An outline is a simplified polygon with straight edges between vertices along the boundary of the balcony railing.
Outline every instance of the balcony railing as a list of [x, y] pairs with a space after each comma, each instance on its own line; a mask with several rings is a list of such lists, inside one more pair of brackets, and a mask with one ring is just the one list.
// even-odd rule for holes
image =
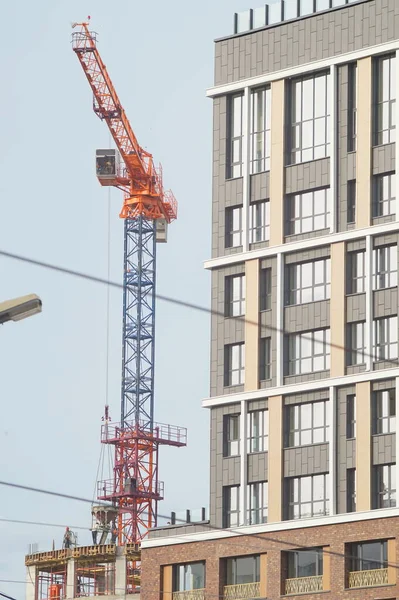
[[388, 568], [381, 568], [383, 569], [378, 569], [362, 571], [355, 571], [349, 573], [349, 588], [353, 588], [373, 586], [388, 585]]
[[192, 590], [184, 591], [173, 592], [172, 596], [172, 600], [205, 600], [205, 590], [206, 589], [202, 588], [200, 589], [196, 589]]
[[323, 591], [323, 576], [312, 576], [310, 577], [305, 577], [286, 579], [285, 584], [285, 594], [296, 594]]
[[224, 600], [247, 600], [260, 597], [260, 582], [252, 582], [252, 583], [232, 585], [228, 585], [224, 587]]

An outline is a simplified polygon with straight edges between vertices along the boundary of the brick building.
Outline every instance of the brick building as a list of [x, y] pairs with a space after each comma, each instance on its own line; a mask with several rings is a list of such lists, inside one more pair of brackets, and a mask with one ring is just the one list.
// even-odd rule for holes
[[279, 0], [235, 16], [234, 34], [215, 42], [215, 86], [207, 92], [214, 105], [212, 255], [206, 264], [212, 275], [211, 391], [204, 403], [211, 415], [210, 478], [210, 522], [154, 529], [142, 546], [142, 595], [145, 600], [186, 600], [296, 597], [300, 594], [315, 600], [330, 590], [332, 598], [392, 599], [399, 597], [399, 513], [396, 503], [396, 411], [398, 379], [398, 262], [399, 212], [396, 208], [396, 184], [399, 156], [395, 151], [399, 49], [399, 0]]

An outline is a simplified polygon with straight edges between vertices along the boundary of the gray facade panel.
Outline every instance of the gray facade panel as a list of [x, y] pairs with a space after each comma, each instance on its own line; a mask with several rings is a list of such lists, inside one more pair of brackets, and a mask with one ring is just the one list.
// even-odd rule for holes
[[328, 328], [330, 325], [330, 300], [322, 301], [299, 305], [289, 306], [284, 309], [284, 329], [287, 334], [292, 333], [308, 331], [315, 329]]
[[283, 402], [285, 406], [300, 404], [305, 403], [316, 402], [322, 400], [329, 400], [329, 390], [327, 389], [315, 390], [317, 391], [308, 392], [300, 394], [295, 394], [284, 396]]
[[329, 186], [330, 182], [330, 158], [324, 158], [314, 161], [288, 166], [285, 170], [285, 194], [294, 194], [319, 188]]
[[396, 462], [396, 434], [395, 433], [391, 434], [387, 434], [375, 435], [372, 438], [372, 461], [374, 466], [379, 465], [394, 463]]
[[357, 322], [366, 320], [366, 294], [355, 294], [347, 296], [346, 301], [346, 305], [347, 323]]
[[331, 254], [330, 246], [324, 246], [318, 248], [287, 254], [285, 256], [285, 265], [293, 264], [310, 261], [317, 260], [325, 258], [329, 258]]
[[248, 483], [262, 482], [268, 480], [268, 455], [267, 451], [262, 453], [250, 454], [247, 456], [248, 468]]
[[250, 180], [250, 202], [265, 200], [270, 198], [270, 172], [262, 172], [262, 173], [251, 175]]
[[373, 292], [373, 314], [374, 318], [379, 318], [384, 317], [393, 316], [397, 315], [398, 311], [398, 291], [397, 286], [393, 288], [389, 288]]
[[387, 173], [395, 171], [395, 143], [391, 143], [393, 144], [389, 144], [378, 146], [373, 148], [373, 158], [372, 156], [373, 164], [373, 175]]
[[318, 445], [302, 446], [303, 447], [289, 448], [284, 450], [284, 477], [297, 477], [322, 473], [327, 473], [329, 470], [329, 444], [316, 444]]
[[324, 379], [328, 378], [330, 375], [329, 369], [324, 371], [315, 372], [298, 375], [284, 376], [284, 385], [289, 385], [308, 381], [312, 381]]

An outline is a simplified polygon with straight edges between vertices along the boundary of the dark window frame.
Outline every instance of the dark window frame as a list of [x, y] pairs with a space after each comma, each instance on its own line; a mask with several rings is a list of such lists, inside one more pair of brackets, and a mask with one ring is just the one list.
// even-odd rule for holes
[[[285, 280], [286, 284], [285, 295], [285, 306], [292, 306], [326, 300], [330, 299], [331, 293], [331, 260], [329, 256], [324, 258], [286, 265], [285, 270]], [[321, 264], [323, 272], [323, 282], [317, 283], [316, 269]], [[309, 281], [302, 272], [306, 264], [311, 266], [311, 277]], [[310, 299], [304, 298], [304, 294], [310, 290], [311, 295]], [[316, 290], [322, 291], [321, 297], [316, 297]]]
[[[226, 172], [226, 179], [235, 179], [243, 176], [243, 124], [244, 116], [243, 105], [244, 93], [231, 94], [227, 99], [227, 134], [226, 163], [227, 167]], [[235, 123], [236, 109], [235, 99], [240, 99], [239, 106], [240, 116]]]
[[[226, 528], [235, 527], [239, 526], [240, 510], [240, 485], [235, 485], [231, 486], [223, 486], [223, 527]], [[231, 502], [232, 494], [235, 494], [236, 508], [231, 508]]]
[[[270, 170], [271, 144], [271, 86], [263, 86], [263, 87], [252, 89], [250, 99], [250, 174], [256, 174]], [[255, 124], [260, 104], [263, 108], [263, 116], [261, 116], [262, 123]]]
[[[394, 54], [377, 57], [374, 61], [373, 93], [374, 99], [374, 146], [393, 143], [396, 141], [396, 125], [395, 120], [396, 90], [392, 80], [396, 75], [396, 59]], [[379, 93], [383, 95], [385, 90], [384, 79], [384, 65], [388, 65], [388, 94], [387, 98], [379, 96]], [[384, 127], [385, 116], [388, 116], [388, 127]]]
[[240, 414], [223, 415], [223, 457], [240, 456]]
[[358, 322], [348, 323], [346, 327], [347, 343], [346, 341], [347, 353], [346, 351], [347, 366], [351, 366], [364, 365], [366, 362], [366, 340], [365, 336], [366, 332], [366, 322], [364, 321]]
[[[240, 274], [236, 275], [225, 276], [225, 316], [229, 318], [239, 317], [245, 315], [246, 291], [246, 285], [245, 274]], [[239, 296], [235, 299], [235, 284], [238, 280]]]
[[[227, 344], [224, 348], [224, 387], [228, 387], [238, 385], [243, 385], [245, 380], [245, 346], [244, 342], [233, 344]], [[238, 367], [233, 369], [233, 352], [236, 347], [239, 347], [238, 360]], [[238, 375], [237, 381], [234, 375], [235, 373], [239, 374]]]
[[271, 309], [272, 281], [272, 269], [269, 267], [260, 269], [259, 281], [260, 303], [260, 311], [262, 312]]
[[[322, 231], [330, 228], [331, 208], [331, 191], [329, 187], [326, 187], [315, 190], [287, 195], [285, 201], [285, 231], [286, 236], [306, 234], [318, 231]], [[306, 196], [310, 196], [312, 207], [311, 215], [304, 214], [304, 200]], [[321, 204], [320, 199], [322, 193], [324, 197], [323, 202], [324, 210], [321, 212], [316, 212]], [[311, 229], [304, 228], [305, 221], [311, 223]], [[319, 220], [322, 221], [321, 226], [317, 225]]]
[[260, 338], [259, 343], [259, 381], [265, 381], [270, 380], [272, 377], [271, 341], [270, 336], [267, 338]]
[[[242, 213], [242, 206], [235, 206], [226, 208], [225, 215], [225, 248], [238, 248], [242, 247], [243, 226]], [[238, 221], [238, 227], [236, 227], [235, 222], [235, 215], [237, 215]]]

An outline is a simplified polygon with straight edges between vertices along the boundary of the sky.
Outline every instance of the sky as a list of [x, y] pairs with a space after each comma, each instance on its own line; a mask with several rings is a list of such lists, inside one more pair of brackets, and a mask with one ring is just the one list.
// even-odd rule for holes
[[[140, 143], [163, 164], [165, 185], [173, 190], [179, 202], [179, 219], [169, 228], [169, 243], [158, 247], [157, 293], [206, 306], [210, 305], [210, 274], [203, 269], [203, 261], [210, 257], [212, 103], [204, 94], [213, 82], [214, 39], [232, 32], [233, 13], [251, 7], [247, 0], [205, 0], [194, 6], [180, 0], [139, 2], [132, 0], [35, 0], [22, 0], [2, 5], [2, 93], [0, 97], [0, 215], [0, 249], [101, 277], [107, 277], [108, 191], [99, 186], [95, 174], [95, 149], [109, 147], [109, 135], [106, 126], [93, 114], [91, 92], [70, 43], [71, 23], [91, 17], [92, 28], [99, 34], [99, 49]], [[106, 396], [106, 287], [0, 256], [1, 300], [36, 292], [43, 300], [43, 314], [20, 322], [4, 324], [0, 337], [0, 479], [92, 498], [100, 453], [99, 435]], [[209, 391], [209, 315], [158, 301], [157, 307], [155, 420], [188, 428], [188, 448], [161, 448], [160, 477], [165, 483], [165, 499], [158, 508], [161, 514], [208, 506], [209, 413], [200, 404]], [[0, 591], [23, 599], [24, 585], [3, 581], [25, 579], [24, 556], [33, 542], [43, 551], [61, 545], [63, 529], [0, 522]], [[47, 522], [73, 526], [90, 527], [90, 505], [26, 492], [0, 486], [0, 518]], [[118, 420], [120, 403], [122, 290], [110, 290], [109, 403], [112, 420]], [[118, 217], [122, 199], [118, 190], [111, 190], [111, 280], [121, 282], [123, 263], [123, 222]], [[79, 542], [89, 544], [89, 532], [80, 531]]]

